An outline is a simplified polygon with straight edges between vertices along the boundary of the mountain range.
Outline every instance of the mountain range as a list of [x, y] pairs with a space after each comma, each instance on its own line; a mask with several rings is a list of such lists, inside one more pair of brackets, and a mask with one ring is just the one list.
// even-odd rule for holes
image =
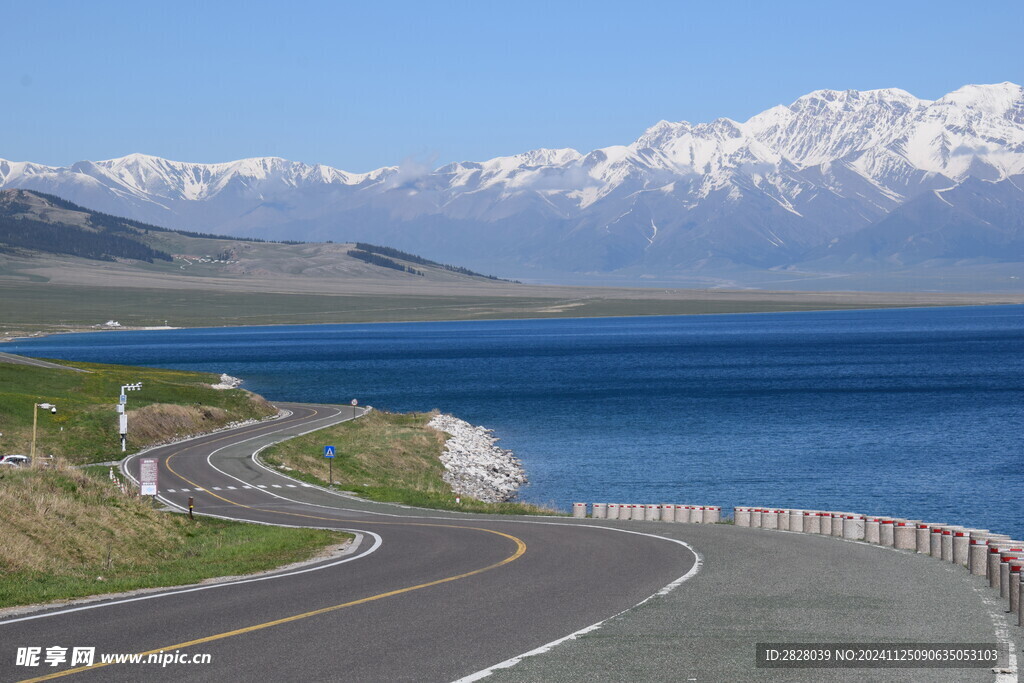
[[268, 239], [373, 242], [507, 276], [672, 281], [705, 276], [742, 284], [766, 273], [800, 276], [970, 270], [1005, 278], [1024, 258], [1024, 89], [1015, 84], [967, 85], [932, 102], [899, 90], [819, 90], [739, 122], [723, 118], [708, 123], [658, 122], [629, 144], [582, 153], [572, 149], [540, 149], [481, 162], [460, 162], [433, 169], [406, 164], [359, 174], [271, 157], [216, 164], [184, 163], [141, 154], [62, 167], [0, 160], [0, 188], [25, 188], [54, 194], [89, 208], [171, 228]]

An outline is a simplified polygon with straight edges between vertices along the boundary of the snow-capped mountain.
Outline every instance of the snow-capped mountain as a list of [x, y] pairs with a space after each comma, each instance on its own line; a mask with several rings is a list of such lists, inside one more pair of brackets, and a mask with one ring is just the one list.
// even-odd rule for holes
[[[740, 122], [722, 118], [709, 123], [658, 122], [632, 143], [581, 153], [571, 149], [541, 149], [482, 162], [460, 162], [432, 170], [407, 164], [358, 174], [269, 157], [218, 164], [192, 164], [139, 155], [60, 168], [0, 160], [0, 185], [50, 192], [94, 209], [174, 228], [284, 239], [370, 241], [516, 275], [531, 267], [552, 271], [622, 273], [637, 276], [737, 268], [779, 268], [809, 262], [833, 269], [1024, 259], [1024, 232], [1019, 213], [1024, 176], [1024, 89], [1010, 82], [992, 85], [968, 85], [932, 102], [901, 90], [841, 91], [819, 90]], [[956, 238], [932, 234], [940, 228]]]

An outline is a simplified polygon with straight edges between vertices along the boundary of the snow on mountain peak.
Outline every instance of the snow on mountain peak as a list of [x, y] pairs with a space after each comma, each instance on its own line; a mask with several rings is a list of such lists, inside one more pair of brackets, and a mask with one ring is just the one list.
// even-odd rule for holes
[[1020, 110], [1024, 105], [1024, 89], [1019, 85], [1009, 82], [984, 85], [966, 85], [940, 98], [934, 104], [963, 108], [976, 109], [991, 115], [1002, 116], [1015, 109]]
[[[409, 220], [427, 211], [461, 220], [497, 221], [526, 210], [549, 211], [563, 221], [591, 212], [628, 221], [632, 205], [657, 189], [660, 234], [669, 235], [668, 223], [728, 196], [737, 202], [755, 197], [772, 210], [783, 210], [788, 221], [805, 215], [854, 216], [851, 221], [877, 216], [930, 187], [943, 187], [969, 177], [996, 180], [1024, 172], [1024, 89], [1012, 83], [965, 86], [935, 101], [922, 100], [901, 89], [851, 90], [815, 90], [786, 105], [776, 105], [741, 123], [724, 117], [705, 123], [658, 121], [629, 145], [614, 145], [582, 154], [575, 150], [542, 148], [478, 162], [464, 161], [433, 169], [424, 164], [405, 164], [360, 174], [273, 157], [257, 157], [210, 164], [180, 162], [137, 153], [114, 159], [56, 168], [20, 162], [0, 162], [0, 187], [22, 187], [56, 193], [111, 213], [126, 205], [133, 217], [161, 224], [177, 220], [180, 227], [210, 229], [220, 224], [249, 227], [254, 220], [266, 220], [271, 210], [250, 214], [255, 207], [280, 205], [273, 215], [288, 221], [294, 202], [296, 216], [369, 207]], [[652, 216], [640, 220], [648, 231]]]

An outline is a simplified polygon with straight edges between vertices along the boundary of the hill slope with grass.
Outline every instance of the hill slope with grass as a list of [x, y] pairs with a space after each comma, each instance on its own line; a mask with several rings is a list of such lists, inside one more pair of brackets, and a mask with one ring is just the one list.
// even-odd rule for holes
[[321, 530], [275, 527], [169, 514], [156, 510], [148, 499], [125, 495], [100, 467], [99, 477], [58, 463], [51, 467], [0, 468], [0, 506], [6, 517], [0, 528], [0, 608], [135, 589], [189, 584], [213, 577], [239, 575], [272, 569], [281, 565], [305, 560], [352, 537], [346, 534]]
[[219, 381], [219, 375], [171, 370], [68, 362], [63, 364], [90, 371], [76, 372], [0, 362], [0, 453], [29, 453], [32, 438], [33, 404], [44, 402], [58, 406], [56, 415], [42, 409], [37, 412], [36, 455], [54, 455], [75, 464], [105, 461], [122, 458], [118, 433], [118, 415], [115, 410], [121, 386], [141, 381], [143, 388], [128, 395], [128, 446], [130, 452], [171, 439], [209, 431], [237, 421], [263, 418], [275, 414], [274, 408], [259, 396], [240, 389], [213, 389]]
[[89, 261], [118, 262], [140, 271], [166, 273], [189, 278], [207, 276], [235, 279], [310, 277], [328, 279], [364, 278], [390, 280], [414, 284], [418, 279], [443, 282], [470, 282], [496, 279], [464, 268], [444, 264], [386, 247], [364, 243], [310, 243], [291, 241], [276, 241], [173, 230], [87, 209], [53, 195], [25, 190], [0, 190], [0, 253], [29, 257], [50, 254], [75, 257], [87, 261], [80, 266], [90, 267]]
[[[372, 411], [362, 417], [280, 443], [262, 452], [260, 456], [264, 463], [300, 480], [324, 486], [328, 485], [329, 469], [333, 470], [333, 488], [351, 492], [370, 500], [399, 503], [427, 508], [506, 514], [552, 514], [551, 510], [524, 503], [488, 503], [464, 496], [457, 504], [455, 495], [443, 478], [445, 470], [439, 458], [448, 436], [426, 425], [436, 413], [395, 414]], [[336, 446], [336, 456], [330, 465], [322, 455], [325, 442]]]

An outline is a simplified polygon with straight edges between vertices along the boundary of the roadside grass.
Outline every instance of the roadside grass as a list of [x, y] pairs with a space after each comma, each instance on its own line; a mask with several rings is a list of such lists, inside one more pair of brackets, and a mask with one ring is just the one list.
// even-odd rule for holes
[[[525, 503], [488, 503], [464, 496], [459, 504], [443, 477], [444, 468], [439, 459], [447, 436], [427, 426], [433, 414], [418, 413], [398, 414], [372, 411], [363, 417], [280, 443], [262, 452], [259, 457], [265, 464], [302, 481], [328, 487], [329, 470], [333, 468], [334, 488], [352, 492], [369, 500], [398, 503], [426, 508], [498, 514], [558, 514], [553, 510]], [[324, 445], [335, 445], [336, 455], [331, 466], [323, 455]]]
[[242, 390], [215, 390], [209, 386], [220, 381], [216, 374], [60, 361], [65, 365], [90, 370], [86, 373], [6, 363], [0, 365], [0, 453], [29, 453], [32, 436], [33, 404], [43, 402], [57, 404], [56, 415], [40, 408], [38, 414], [36, 455], [56, 455], [76, 464], [121, 459], [115, 408], [122, 385], [142, 381], [142, 389], [129, 394], [129, 450], [133, 452], [146, 446], [173, 438], [211, 430], [234, 421], [265, 417], [275, 412], [261, 397]]
[[5, 511], [4, 525], [0, 525], [0, 607], [32, 604], [144, 588], [186, 585], [213, 577], [243, 575], [309, 559], [327, 548], [351, 538], [350, 534], [322, 530], [273, 527], [206, 518], [190, 521], [187, 517], [158, 511], [149, 500], [123, 495], [109, 478], [106, 467], [89, 468], [89, 472], [71, 468], [59, 462], [48, 468], [5, 468], [0, 471], [0, 508]]

